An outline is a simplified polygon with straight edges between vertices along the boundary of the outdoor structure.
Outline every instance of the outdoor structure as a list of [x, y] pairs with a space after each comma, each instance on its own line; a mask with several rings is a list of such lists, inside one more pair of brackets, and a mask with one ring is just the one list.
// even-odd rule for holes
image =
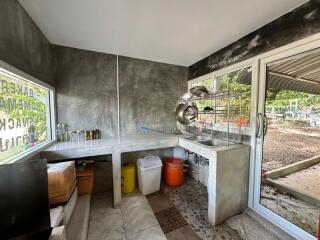
[[[252, 239], [316, 240], [319, 234], [320, 198], [320, 0], [296, 0], [190, 1], [170, 1], [90, 0], [0, 0], [0, 213], [0, 239], [98, 240], [105, 239], [145, 240]], [[169, 184], [168, 178], [173, 176], [180, 183], [174, 186]], [[157, 186], [148, 192], [143, 191], [146, 184]]]

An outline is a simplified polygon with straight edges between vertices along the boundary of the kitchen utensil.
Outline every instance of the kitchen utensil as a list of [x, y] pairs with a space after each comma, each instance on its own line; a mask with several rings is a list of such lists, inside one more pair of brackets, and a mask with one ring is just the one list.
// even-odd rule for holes
[[97, 128], [95, 131], [95, 139], [99, 139], [100, 137], [100, 132]]
[[213, 111], [213, 108], [209, 106], [206, 106], [203, 110], [206, 112]]
[[197, 118], [198, 114], [198, 108], [194, 105], [190, 105], [192, 106], [188, 106], [186, 110], [184, 111], [183, 115], [184, 119], [188, 121], [188, 123], [192, 122]]
[[205, 86], [194, 86], [196, 87], [192, 87], [190, 90], [190, 94], [191, 93], [196, 96], [199, 97], [208, 97], [210, 96], [210, 92], [208, 90]]
[[176, 109], [176, 114], [178, 122], [179, 122], [184, 125], [187, 125], [188, 124], [186, 120], [184, 118], [184, 112], [188, 107], [189, 105], [186, 103], [180, 103]]
[[83, 131], [85, 140], [89, 140], [90, 139], [90, 135], [89, 131], [85, 130]]
[[176, 109], [177, 120], [178, 120], [181, 124], [186, 125], [194, 121], [196, 118], [198, 114], [198, 109], [196, 106], [187, 104], [188, 103], [180, 103]]

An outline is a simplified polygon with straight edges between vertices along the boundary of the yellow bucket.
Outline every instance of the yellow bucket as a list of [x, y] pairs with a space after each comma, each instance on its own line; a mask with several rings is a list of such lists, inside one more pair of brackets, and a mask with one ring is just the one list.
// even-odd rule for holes
[[133, 164], [123, 164], [121, 170], [121, 187], [122, 193], [129, 193], [134, 191], [135, 189], [135, 165]]

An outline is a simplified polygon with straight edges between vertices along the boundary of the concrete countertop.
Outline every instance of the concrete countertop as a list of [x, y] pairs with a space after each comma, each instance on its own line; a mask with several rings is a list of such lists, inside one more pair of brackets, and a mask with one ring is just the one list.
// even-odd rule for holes
[[112, 154], [115, 150], [121, 152], [141, 151], [145, 150], [178, 146], [179, 142], [179, 137], [173, 135], [169, 135], [157, 134], [151, 133], [153, 134], [137, 135], [118, 137], [112, 137], [105, 139], [101, 139], [81, 141], [59, 142], [55, 143], [51, 146], [43, 150], [40, 154], [42, 158], [45, 158], [49, 161], [56, 161], [61, 160], [103, 155]]
[[112, 154], [115, 151], [122, 152], [129, 152], [172, 147], [178, 146], [192, 151], [209, 159], [213, 152], [224, 151], [228, 149], [237, 147], [240, 144], [237, 144], [226, 146], [215, 147], [203, 145], [196, 140], [192, 140], [181, 137], [180, 136], [167, 134], [168, 135], [153, 133], [118, 137], [112, 137], [105, 139], [101, 139], [81, 141], [58, 142], [43, 150], [40, 154], [42, 158], [45, 158], [49, 161], [57, 161], [61, 160], [95, 156]]

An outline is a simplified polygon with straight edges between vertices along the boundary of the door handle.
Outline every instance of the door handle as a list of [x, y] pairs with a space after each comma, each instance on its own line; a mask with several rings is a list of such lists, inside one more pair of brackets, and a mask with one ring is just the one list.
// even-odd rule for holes
[[264, 114], [263, 119], [263, 136], [265, 137], [267, 133], [268, 129], [268, 119], [266, 115], [267, 114]]
[[257, 138], [261, 138], [261, 134], [263, 130], [262, 128], [263, 126], [263, 119], [264, 117], [262, 113], [258, 113], [257, 118], [257, 129], [256, 136]]

